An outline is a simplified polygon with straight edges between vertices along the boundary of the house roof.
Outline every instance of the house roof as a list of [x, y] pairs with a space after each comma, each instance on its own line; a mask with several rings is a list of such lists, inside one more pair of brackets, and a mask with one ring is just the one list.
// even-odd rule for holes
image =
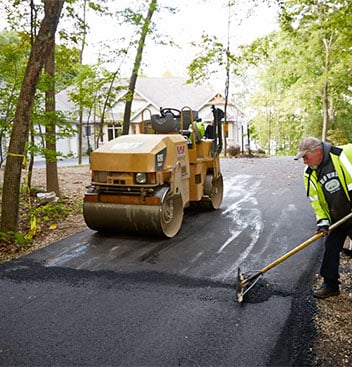
[[56, 100], [56, 108], [59, 110], [66, 112], [72, 112], [75, 108], [75, 104], [71, 101], [70, 96], [70, 94], [73, 89], [72, 87], [68, 87], [67, 89], [63, 90], [56, 94], [55, 98]]
[[[222, 108], [225, 102], [224, 96], [220, 92], [215, 92], [209, 88], [202, 85], [192, 85], [186, 83], [187, 78], [175, 77], [168, 78], [162, 77], [156, 77], [152, 78], [146, 77], [138, 77], [135, 90], [135, 97], [139, 96], [143, 98], [145, 102], [144, 106], [138, 110], [134, 110], [134, 114], [131, 118], [131, 122], [135, 122], [140, 120], [140, 113], [143, 108], [153, 107], [158, 111], [160, 107], [167, 108], [173, 108], [180, 109], [186, 106], [190, 107], [194, 110], [200, 111], [200, 117], [205, 121], [209, 121], [213, 119], [213, 114], [209, 106], [212, 105]], [[229, 99], [227, 109], [228, 119], [237, 120], [236, 116], [243, 114], [233, 102]]]
[[[207, 107], [213, 104], [221, 107], [224, 103], [224, 98], [221, 94], [201, 85], [186, 84], [186, 78], [174, 77], [169, 78], [159, 77], [138, 77], [136, 83], [133, 106], [133, 114], [131, 117], [131, 122], [139, 121], [141, 117], [141, 111], [146, 108], [152, 108], [156, 113], [160, 107], [165, 108], [170, 108], [181, 109], [186, 106], [198, 111], [202, 110], [201, 116], [204, 122], [213, 119], [211, 109]], [[78, 107], [70, 99], [70, 93], [73, 88], [69, 88], [56, 95], [57, 109], [73, 114], [78, 111]], [[125, 102], [121, 99], [127, 90], [120, 90], [116, 97], [117, 102], [113, 108], [108, 111], [107, 116], [117, 121], [122, 119]], [[235, 115], [238, 109], [231, 100], [228, 104], [228, 115]], [[87, 121], [88, 117], [88, 111], [84, 111], [84, 120]], [[128, 85], [128, 81], [124, 80], [119, 82]], [[96, 116], [91, 116], [90, 119], [96, 119]]]
[[161, 78], [153, 77], [155, 78], [138, 77], [136, 85], [136, 92], [144, 96], [148, 100], [157, 108], [163, 107], [164, 108], [173, 108], [180, 109], [185, 106], [188, 106], [195, 110], [199, 109], [207, 102], [215, 96], [215, 92], [203, 86], [197, 86], [189, 84], [186, 84], [186, 78], [180, 78], [176, 77], [170, 78]]

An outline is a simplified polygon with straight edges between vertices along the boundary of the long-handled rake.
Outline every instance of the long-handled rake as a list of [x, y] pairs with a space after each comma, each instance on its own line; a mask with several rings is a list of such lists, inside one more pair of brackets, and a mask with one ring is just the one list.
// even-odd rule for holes
[[[285, 260], [303, 249], [320, 238], [324, 236], [324, 232], [318, 232], [307, 240], [296, 247], [279, 258], [255, 273], [246, 277], [244, 272], [242, 272], [238, 267], [236, 298], [239, 303], [242, 303], [245, 295], [257, 282], [262, 275]], [[352, 218], [352, 212], [347, 215], [329, 227], [329, 232], [335, 229], [342, 224], [351, 218]]]

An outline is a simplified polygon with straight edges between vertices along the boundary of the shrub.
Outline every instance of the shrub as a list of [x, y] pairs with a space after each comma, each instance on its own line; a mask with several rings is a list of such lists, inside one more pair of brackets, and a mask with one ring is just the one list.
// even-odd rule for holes
[[229, 148], [228, 146], [227, 152], [230, 157], [234, 157], [240, 155], [241, 151], [241, 150], [240, 146], [230, 146]]

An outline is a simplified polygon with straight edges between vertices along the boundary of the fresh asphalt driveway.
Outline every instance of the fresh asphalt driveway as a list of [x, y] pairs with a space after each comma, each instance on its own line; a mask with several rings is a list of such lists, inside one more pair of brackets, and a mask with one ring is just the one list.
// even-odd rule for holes
[[22, 258], [0, 266], [0, 366], [250, 366], [273, 366], [302, 365], [311, 359], [310, 348], [314, 338], [310, 317], [314, 311], [310, 286], [319, 262], [321, 241], [315, 243], [266, 273], [246, 296], [242, 305], [236, 302], [235, 291], [238, 266], [245, 272], [260, 269], [310, 237], [315, 231], [314, 217], [304, 191], [302, 179], [303, 162], [295, 162], [292, 157], [225, 160], [221, 161], [225, 189], [223, 205], [219, 211], [205, 212], [186, 210], [183, 226], [179, 234], [171, 240], [121, 234], [105, 235], [88, 230], [51, 245]]

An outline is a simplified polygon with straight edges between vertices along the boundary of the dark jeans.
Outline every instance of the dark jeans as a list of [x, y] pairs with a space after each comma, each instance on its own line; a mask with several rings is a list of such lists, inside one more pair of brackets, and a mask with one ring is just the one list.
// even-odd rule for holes
[[332, 231], [329, 235], [324, 238], [324, 245], [325, 249], [320, 271], [320, 275], [324, 278], [324, 283], [327, 287], [337, 290], [339, 287], [339, 273], [340, 253], [342, 250], [346, 237], [349, 236], [352, 238], [352, 228], [350, 227], [346, 229], [341, 227]]

